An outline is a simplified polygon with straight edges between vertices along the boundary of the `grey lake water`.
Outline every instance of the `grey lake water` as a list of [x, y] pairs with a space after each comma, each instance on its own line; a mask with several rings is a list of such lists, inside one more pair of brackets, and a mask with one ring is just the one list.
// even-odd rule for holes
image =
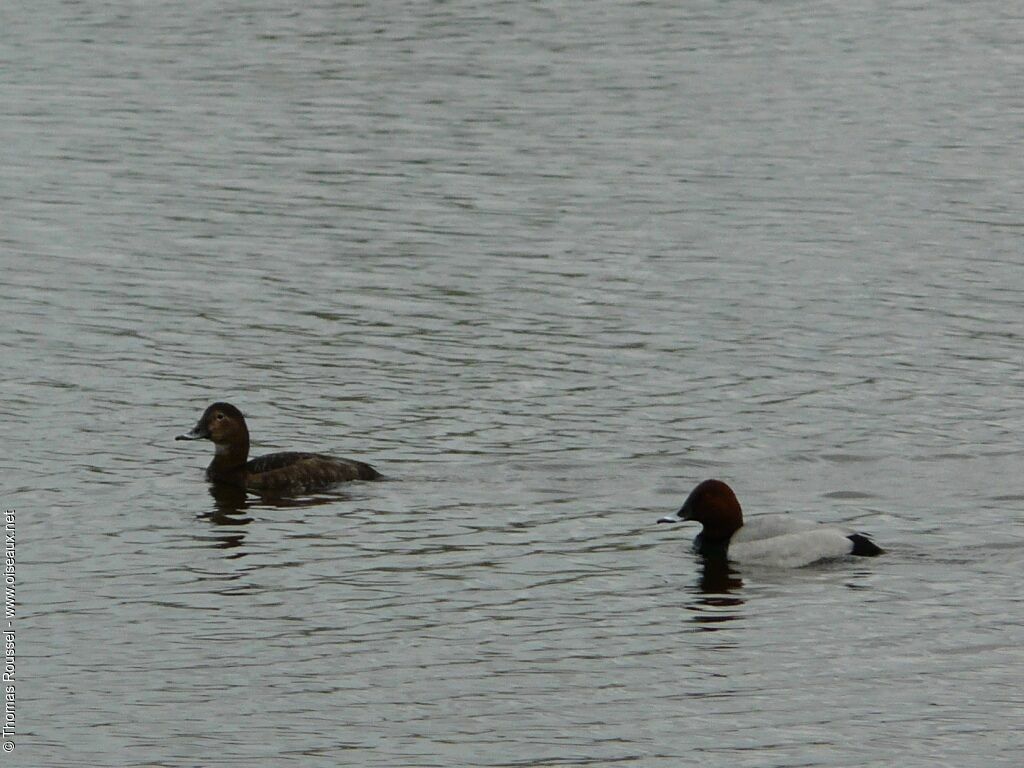
[[[39, 2], [0, 9], [0, 313], [0, 502], [16, 514], [15, 727], [2, 763], [35, 768], [78, 766], [1019, 766], [1024, 748], [1024, 443], [1024, 20], [1018, 3], [730, 2], [308, 2]], [[708, 568], [688, 547], [695, 527], [654, 525], [706, 477], [728, 480], [750, 514], [782, 512], [869, 531], [886, 555], [796, 569]], [[224, 500], [203, 479], [211, 445], [173, 442], [213, 400], [229, 400], [247, 413], [256, 453], [314, 449], [373, 462], [389, 479], [287, 500]]]

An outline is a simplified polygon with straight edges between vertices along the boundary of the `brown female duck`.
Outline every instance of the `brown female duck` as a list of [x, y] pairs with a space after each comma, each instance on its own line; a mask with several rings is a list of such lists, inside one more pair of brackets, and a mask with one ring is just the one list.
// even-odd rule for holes
[[317, 453], [285, 452], [271, 454], [248, 460], [250, 441], [244, 416], [234, 405], [218, 401], [208, 407], [193, 429], [187, 433], [177, 436], [176, 440], [210, 439], [215, 445], [215, 455], [206, 472], [207, 479], [212, 483], [238, 487], [260, 493], [307, 492], [325, 488], [338, 482], [379, 479], [380, 475], [371, 465], [359, 461], [332, 457]]

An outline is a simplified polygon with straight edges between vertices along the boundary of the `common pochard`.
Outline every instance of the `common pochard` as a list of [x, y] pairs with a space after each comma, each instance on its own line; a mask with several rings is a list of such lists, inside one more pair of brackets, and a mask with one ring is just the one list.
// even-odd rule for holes
[[707, 556], [723, 556], [734, 562], [798, 567], [822, 560], [850, 556], [875, 556], [884, 552], [868, 536], [839, 528], [795, 520], [786, 515], [762, 515], [745, 521], [736, 495], [726, 483], [714, 479], [703, 481], [694, 488], [677, 513], [658, 519], [659, 523], [691, 521], [701, 523], [702, 529], [693, 542], [695, 550]]
[[261, 493], [293, 493], [315, 491], [343, 481], [379, 479], [380, 475], [372, 466], [363, 462], [315, 453], [297, 452], [284, 452], [271, 454], [248, 460], [250, 444], [248, 430], [244, 416], [239, 409], [229, 403], [217, 402], [208, 407], [192, 430], [176, 437], [176, 440], [208, 439], [215, 444], [215, 456], [206, 471], [206, 478], [212, 483], [238, 487]]

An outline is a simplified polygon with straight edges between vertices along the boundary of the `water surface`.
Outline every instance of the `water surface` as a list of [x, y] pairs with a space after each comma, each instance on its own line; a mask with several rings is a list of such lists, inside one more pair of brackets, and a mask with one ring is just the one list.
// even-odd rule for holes
[[[18, 511], [18, 732], [14, 764], [29, 766], [680, 766], [1016, 765], [1022, 749], [1022, 548], [1021, 241], [1024, 54], [1012, 4], [620, 3], [257, 4], [209, 0], [181, 5], [39, 3], [5, 13], [3, 161], [0, 165], [3, 504]], [[706, 568], [687, 548], [693, 530], [654, 525], [700, 480], [714, 475], [732, 483], [749, 513], [787, 511], [872, 532], [889, 553], [877, 559], [787, 571]], [[370, 461], [391, 478], [285, 503], [215, 499], [201, 477], [209, 446], [171, 441], [218, 398], [247, 412], [256, 450], [325, 450]]]

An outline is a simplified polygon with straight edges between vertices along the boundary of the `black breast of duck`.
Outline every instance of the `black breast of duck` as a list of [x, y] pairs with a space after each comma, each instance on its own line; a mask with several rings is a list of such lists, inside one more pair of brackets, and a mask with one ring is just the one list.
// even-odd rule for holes
[[215, 445], [215, 455], [206, 472], [207, 479], [213, 483], [239, 487], [258, 492], [307, 492], [325, 488], [336, 483], [354, 480], [377, 480], [381, 475], [371, 466], [363, 462], [315, 453], [299, 452], [284, 452], [271, 454], [249, 460], [249, 434], [245, 419], [240, 410], [228, 403], [218, 402], [209, 406], [192, 430], [175, 438], [179, 440], [210, 439]]

